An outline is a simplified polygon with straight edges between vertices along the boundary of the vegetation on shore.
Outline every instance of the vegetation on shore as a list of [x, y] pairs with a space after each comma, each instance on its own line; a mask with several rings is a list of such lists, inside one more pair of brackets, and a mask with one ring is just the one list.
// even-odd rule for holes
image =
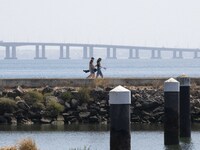
[[13, 146], [7, 146], [0, 148], [0, 150], [39, 150], [37, 147], [35, 143], [32, 139], [28, 138], [26, 139], [20, 141], [20, 142]]
[[[27, 139], [24, 139], [20, 141], [15, 145], [14, 146], [10, 146], [0, 147], [0, 150], [39, 150], [39, 149], [36, 144], [35, 141], [30, 138], [25, 138]], [[68, 150], [90, 150], [90, 145], [89, 147], [85, 146], [82, 148], [71, 148]]]
[[[51, 87], [47, 86], [38, 88], [27, 89], [27, 88], [18, 86], [14, 88], [5, 88], [0, 90], [0, 124], [61, 124], [84, 123], [98, 123], [105, 124], [109, 123], [109, 92], [113, 87], [107, 87], [105, 82], [103, 87], [100, 81], [95, 84], [93, 88], [83, 87]], [[163, 86], [159, 84], [154, 84], [154, 86], [133, 86], [127, 87], [131, 92], [131, 123], [163, 123], [164, 117], [164, 97]], [[200, 99], [199, 101], [200, 93], [200, 87], [194, 84], [191, 87], [191, 118], [192, 122], [200, 122]]]

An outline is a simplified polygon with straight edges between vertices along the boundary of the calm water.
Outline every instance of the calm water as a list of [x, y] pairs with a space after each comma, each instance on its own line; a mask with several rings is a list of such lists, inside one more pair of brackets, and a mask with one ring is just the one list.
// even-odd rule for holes
[[[102, 61], [102, 66], [104, 66], [108, 69], [102, 70], [105, 77], [119, 77], [123, 78], [130, 77], [176, 77], [182, 74], [186, 74], [192, 77], [200, 77], [200, 60], [198, 59], [157, 59], [137, 59], [139, 60], [131, 59], [118, 59], [114, 60], [110, 59], [106, 59]], [[0, 78], [84, 78], [88, 75], [81, 70], [88, 68], [88, 60], [78, 59], [73, 59], [69, 60], [0, 60]]]
[[[77, 148], [83, 149], [85, 146], [91, 150], [109, 150], [109, 143], [110, 133], [107, 126], [91, 125], [77, 125], [59, 126], [45, 125], [39, 126], [33, 125], [35, 126], [20, 126], [16, 127], [8, 126], [1, 126], [0, 137], [0, 146], [10, 145], [14, 145], [16, 143], [21, 139], [27, 138], [27, 137], [31, 138], [35, 140], [38, 147], [42, 150], [67, 150]], [[190, 140], [186, 139], [181, 139], [179, 146], [172, 146], [168, 147], [164, 146], [164, 134], [162, 126], [142, 125], [133, 125], [131, 133], [131, 149], [134, 150], [200, 150], [200, 142], [199, 138], [200, 134], [200, 125], [193, 125], [192, 137]]]

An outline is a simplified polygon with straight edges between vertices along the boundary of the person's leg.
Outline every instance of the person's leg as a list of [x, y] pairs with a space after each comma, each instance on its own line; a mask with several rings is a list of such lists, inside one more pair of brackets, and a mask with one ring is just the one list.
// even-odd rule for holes
[[87, 78], [87, 79], [91, 77], [92, 74], [90, 74]]
[[98, 78], [99, 74], [99, 69], [96, 74], [96, 78]]
[[100, 75], [102, 79], [103, 77], [103, 75], [100, 69]]

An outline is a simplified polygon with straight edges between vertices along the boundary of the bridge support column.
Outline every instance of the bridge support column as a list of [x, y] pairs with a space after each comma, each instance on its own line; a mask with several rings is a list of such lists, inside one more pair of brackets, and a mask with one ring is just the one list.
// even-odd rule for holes
[[196, 58], [200, 58], [200, 56], [198, 56], [198, 53], [200, 53], [200, 51], [196, 51], [195, 50], [194, 55], [195, 60]]
[[63, 46], [60, 46], [60, 58], [58, 59], [64, 59], [63, 52]]
[[159, 58], [160, 60], [161, 56], [161, 52], [158, 50], [152, 50], [152, 54], [151, 58], [154, 59], [155, 59]]
[[16, 54], [16, 46], [6, 46], [6, 54], [5, 59], [17, 59]]
[[[70, 59], [69, 54], [69, 47], [67, 44], [66, 46], [62, 45], [61, 47], [60, 45], [60, 58], [58, 59]], [[66, 56], [64, 56], [64, 55], [64, 50], [66, 54]]]
[[[129, 59], [138, 59], [139, 57], [139, 49], [129, 49]], [[135, 53], [133, 53], [134, 50]], [[132, 55], [135, 54], [134, 56]]]
[[[113, 48], [108, 47], [107, 50], [107, 59], [116, 59], [117, 58], [116, 55], [116, 48], [115, 47]], [[112, 52], [112, 57], [111, 54], [111, 50]]]
[[89, 56], [90, 58], [93, 57], [93, 46], [89, 46]]
[[114, 59], [118, 58], [116, 56], [116, 48], [113, 48], [113, 59]]
[[42, 45], [42, 59], [46, 59], [45, 54], [45, 45]]
[[16, 54], [16, 46], [12, 46], [12, 59], [17, 59]]
[[132, 59], [133, 57], [133, 50], [131, 49], [129, 49], [129, 59]]
[[89, 47], [85, 46], [83, 48], [83, 59], [89, 59], [88, 54], [88, 48]]
[[173, 53], [173, 58], [177, 59], [178, 58], [183, 58], [182, 53], [182, 51], [178, 51], [174, 50]]
[[[36, 45], [36, 57], [33, 59], [46, 59], [45, 54], [45, 45]], [[40, 52], [41, 52], [41, 56], [40, 57]], [[40, 50], [41, 50], [41, 51], [40, 51]]]
[[112, 58], [110, 56], [110, 48], [107, 48], [107, 59], [108, 59]]

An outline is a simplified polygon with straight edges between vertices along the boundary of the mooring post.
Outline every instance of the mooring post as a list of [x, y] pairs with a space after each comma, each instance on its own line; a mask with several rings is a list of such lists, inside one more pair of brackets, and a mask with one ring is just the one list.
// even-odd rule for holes
[[188, 76], [184, 75], [180, 76], [176, 79], [180, 82], [180, 137], [190, 138], [191, 136], [191, 123], [190, 106], [190, 78]]
[[164, 82], [164, 104], [165, 102], [164, 109], [165, 113], [164, 130], [164, 144], [167, 145], [178, 145], [179, 143], [179, 124], [180, 126], [179, 120], [180, 122], [179, 115], [179, 100], [180, 84], [178, 81], [172, 78], [171, 78]]
[[131, 140], [130, 129], [131, 131], [130, 122], [130, 112], [131, 96], [131, 91], [121, 86], [117, 86], [117, 87], [110, 91], [109, 93], [110, 113], [110, 150], [130, 150], [131, 148], [131, 143], [130, 145]]

